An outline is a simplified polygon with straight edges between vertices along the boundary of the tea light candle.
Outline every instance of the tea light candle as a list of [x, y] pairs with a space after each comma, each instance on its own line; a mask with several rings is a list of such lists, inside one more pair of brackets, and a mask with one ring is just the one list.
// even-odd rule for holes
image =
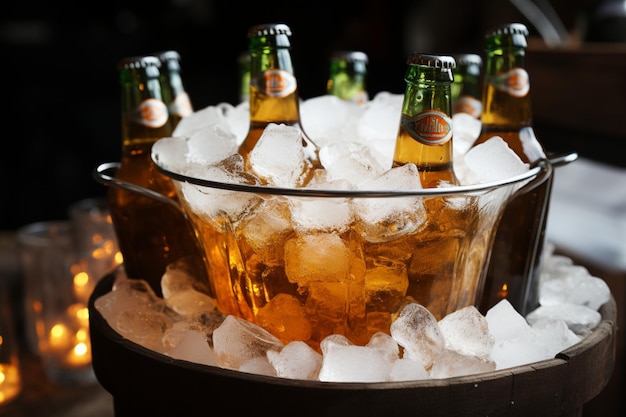
[[19, 368], [16, 364], [8, 363], [0, 363], [0, 405], [8, 402], [17, 396], [21, 390], [21, 378]]

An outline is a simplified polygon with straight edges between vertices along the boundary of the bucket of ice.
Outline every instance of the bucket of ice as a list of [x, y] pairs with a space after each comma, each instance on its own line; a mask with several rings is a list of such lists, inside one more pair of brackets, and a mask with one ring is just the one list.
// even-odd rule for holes
[[[265, 147], [256, 172], [264, 172], [265, 179], [245, 170], [243, 160], [236, 152], [237, 137], [223, 124], [217, 122], [204, 127], [204, 134], [163, 138], [153, 146], [152, 157], [160, 171], [174, 180], [182, 207], [190, 219], [203, 247], [210, 282], [218, 307], [223, 313], [243, 318], [264, 328], [285, 343], [298, 340], [318, 349], [320, 341], [332, 334], [342, 334], [357, 344], [364, 344], [378, 331], [388, 332], [395, 313], [408, 302], [416, 302], [427, 308], [437, 319], [474, 303], [481, 290], [498, 220], [510, 197], [521, 187], [551, 172], [550, 164], [530, 168], [523, 164], [512, 164], [502, 171], [489, 165], [479, 155], [466, 161], [478, 181], [473, 184], [422, 189], [414, 165], [388, 169], [381, 167], [366, 147], [354, 142], [321, 146], [320, 157], [324, 169], [309, 186], [299, 187], [292, 172], [273, 172], [275, 166], [297, 166], [300, 153], [286, 153], [285, 149], [298, 149], [287, 145], [284, 138], [293, 134], [280, 124], [273, 127], [283, 135], [280, 148]], [[482, 150], [489, 160], [503, 143], [494, 142]], [[507, 165], [511, 154], [506, 152], [496, 160]], [[294, 144], [302, 140], [295, 133]]]

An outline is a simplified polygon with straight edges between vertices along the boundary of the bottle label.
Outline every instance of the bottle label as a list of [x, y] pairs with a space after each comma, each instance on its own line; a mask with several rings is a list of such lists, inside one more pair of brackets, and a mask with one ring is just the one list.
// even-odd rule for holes
[[402, 117], [402, 126], [410, 135], [421, 143], [427, 145], [435, 145], [444, 143], [448, 141], [452, 138], [452, 119], [446, 113], [435, 110], [428, 110], [409, 117]]
[[494, 86], [497, 89], [515, 97], [523, 97], [527, 95], [530, 89], [529, 76], [526, 70], [522, 68], [517, 67], [505, 72], [488, 77], [488, 82]]
[[454, 107], [454, 113], [466, 113], [476, 118], [480, 118], [482, 111], [482, 105], [481, 101], [471, 96], [460, 96], [456, 101]]
[[154, 98], [150, 98], [143, 101], [130, 115], [130, 119], [135, 122], [151, 128], [158, 128], [163, 126], [167, 121], [169, 116], [167, 106], [160, 100]]
[[177, 116], [181, 117], [185, 117], [191, 114], [193, 110], [189, 96], [186, 92], [182, 92], [177, 95], [175, 99], [170, 105], [170, 113]]
[[354, 94], [356, 95], [351, 97], [349, 101], [353, 102], [357, 104], [363, 104], [369, 101], [369, 96], [366, 90], [361, 90]]
[[272, 69], [264, 71], [263, 76], [251, 81], [258, 90], [265, 93], [266, 95], [274, 97], [284, 97], [296, 91], [297, 83], [294, 75], [286, 71], [279, 69]]

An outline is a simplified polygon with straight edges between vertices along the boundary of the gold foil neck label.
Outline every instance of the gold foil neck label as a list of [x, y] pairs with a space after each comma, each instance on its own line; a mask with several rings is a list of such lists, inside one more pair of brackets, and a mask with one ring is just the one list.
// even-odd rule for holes
[[442, 144], [448, 141], [452, 138], [452, 119], [446, 113], [435, 110], [428, 110], [409, 117], [402, 117], [402, 124], [405, 129], [410, 135], [421, 143], [427, 145], [435, 145]]

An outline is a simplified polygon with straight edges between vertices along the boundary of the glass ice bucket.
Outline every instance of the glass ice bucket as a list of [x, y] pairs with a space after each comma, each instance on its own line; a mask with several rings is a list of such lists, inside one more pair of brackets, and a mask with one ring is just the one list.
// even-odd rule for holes
[[357, 344], [365, 344], [376, 331], [388, 332], [395, 312], [407, 302], [419, 302], [438, 319], [463, 307], [475, 304], [480, 296], [497, 224], [505, 205], [519, 189], [550, 175], [552, 169], [549, 163], [537, 166], [520, 175], [495, 182], [460, 187], [402, 190], [375, 189], [349, 190], [306, 188], [279, 188], [228, 182], [205, 175], [198, 175], [172, 163], [167, 146], [157, 146], [160, 141], [153, 148], [153, 159], [160, 171], [171, 178], [176, 186], [180, 203], [131, 184], [122, 184], [106, 174], [116, 164], [102, 164], [97, 170], [100, 176], [116, 186], [123, 186], [180, 207], [191, 221], [204, 252], [210, 286], [221, 312], [246, 319], [263, 327], [286, 343], [301, 339], [317, 349], [322, 338], [332, 334], [343, 334]]

